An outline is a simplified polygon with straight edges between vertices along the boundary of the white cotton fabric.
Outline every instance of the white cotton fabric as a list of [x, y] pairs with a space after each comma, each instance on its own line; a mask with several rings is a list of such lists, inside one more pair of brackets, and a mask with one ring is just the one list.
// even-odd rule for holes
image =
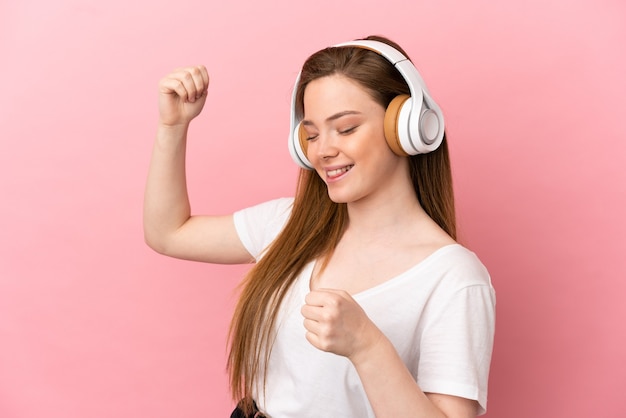
[[[495, 294], [487, 271], [476, 255], [457, 243], [440, 249], [418, 264], [392, 279], [353, 296], [370, 318], [391, 341], [421, 389], [425, 392], [453, 395], [479, 401], [481, 415], [486, 411], [488, 378], [495, 324]], [[317, 350], [307, 341], [300, 311], [307, 293], [314, 262], [310, 263], [297, 278], [281, 308], [276, 336], [267, 370], [266, 390], [257, 390], [256, 399], [261, 411], [270, 417], [278, 418], [287, 417], [375, 417], [355, 369], [347, 358]], [[281, 230], [289, 215], [293, 199], [284, 197], [234, 213], [235, 225], [241, 241], [257, 260]]]

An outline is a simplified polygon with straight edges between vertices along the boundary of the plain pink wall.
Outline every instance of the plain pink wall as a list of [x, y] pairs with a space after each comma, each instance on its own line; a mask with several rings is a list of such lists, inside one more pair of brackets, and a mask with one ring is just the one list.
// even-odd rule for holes
[[293, 80], [305, 56], [323, 46], [377, 32], [397, 40], [412, 56], [447, 115], [463, 242], [477, 252], [491, 271], [498, 295], [497, 331], [490, 386], [488, 417], [626, 417], [626, 326], [626, 255], [626, 130], [624, 120], [626, 89], [626, 8], [621, 0], [451, 1], [238, 1], [4, 0], [0, 4], [0, 416], [4, 418], [198, 417], [227, 416], [231, 408], [225, 372], [225, 341], [235, 286], [247, 267], [205, 265], [163, 258], [144, 246], [141, 225], [142, 192], [156, 121], [156, 86], [159, 78], [175, 66], [203, 63], [210, 69], [212, 81], [208, 106], [191, 131], [189, 174], [193, 207], [199, 212], [227, 212], [249, 204], [292, 193], [297, 171], [286, 150], [289, 100]]

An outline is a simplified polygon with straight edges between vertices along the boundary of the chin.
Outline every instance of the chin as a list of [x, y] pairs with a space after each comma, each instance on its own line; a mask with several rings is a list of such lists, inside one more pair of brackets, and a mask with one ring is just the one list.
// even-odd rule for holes
[[350, 202], [344, 199], [340, 199], [332, 198], [331, 196], [330, 200], [335, 203], [338, 204], [344, 203], [348, 203]]
[[338, 204], [341, 203], [350, 203], [355, 201], [358, 200], [355, 196], [343, 194], [341, 193], [333, 193], [329, 191], [328, 195], [331, 201]]
[[347, 201], [344, 196], [341, 195], [336, 193], [331, 193], [329, 190], [328, 195], [328, 196], [332, 202], [337, 203], [347, 203]]

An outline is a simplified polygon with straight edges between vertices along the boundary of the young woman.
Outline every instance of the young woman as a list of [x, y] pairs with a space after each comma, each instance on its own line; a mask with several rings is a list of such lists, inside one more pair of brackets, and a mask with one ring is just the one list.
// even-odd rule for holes
[[203, 66], [179, 69], [160, 80], [160, 119], [146, 188], [144, 220], [146, 242], [156, 251], [174, 257], [216, 263], [256, 263], [244, 281], [231, 326], [229, 368], [233, 396], [241, 401], [232, 416], [302, 417], [398, 417], [467, 418], [484, 413], [494, 330], [495, 295], [486, 270], [474, 254], [456, 242], [455, 218], [449, 159], [441, 112], [428, 93], [418, 73], [398, 45], [383, 37], [369, 37], [364, 41], [323, 49], [306, 60], [294, 90], [291, 145], [293, 159], [303, 166], [294, 198], [275, 199], [227, 216], [191, 216], [185, 177], [185, 144], [189, 123], [200, 113], [207, 97], [209, 75]]

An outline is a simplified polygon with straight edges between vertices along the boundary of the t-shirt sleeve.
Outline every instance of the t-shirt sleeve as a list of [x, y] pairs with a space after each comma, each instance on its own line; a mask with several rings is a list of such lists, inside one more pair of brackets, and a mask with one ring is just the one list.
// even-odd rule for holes
[[293, 202], [293, 198], [279, 198], [237, 211], [233, 215], [235, 227], [241, 241], [250, 254], [257, 260], [263, 255], [263, 253], [281, 231], [290, 215]]
[[474, 276], [469, 284], [459, 287], [456, 278], [452, 279], [454, 291], [436, 303], [437, 307], [422, 336], [418, 374], [418, 384], [424, 392], [449, 394], [475, 400], [479, 402], [479, 416], [486, 412], [488, 379], [495, 329], [495, 292], [485, 269], [480, 266], [461, 266], [450, 274], [459, 276], [469, 274]]

